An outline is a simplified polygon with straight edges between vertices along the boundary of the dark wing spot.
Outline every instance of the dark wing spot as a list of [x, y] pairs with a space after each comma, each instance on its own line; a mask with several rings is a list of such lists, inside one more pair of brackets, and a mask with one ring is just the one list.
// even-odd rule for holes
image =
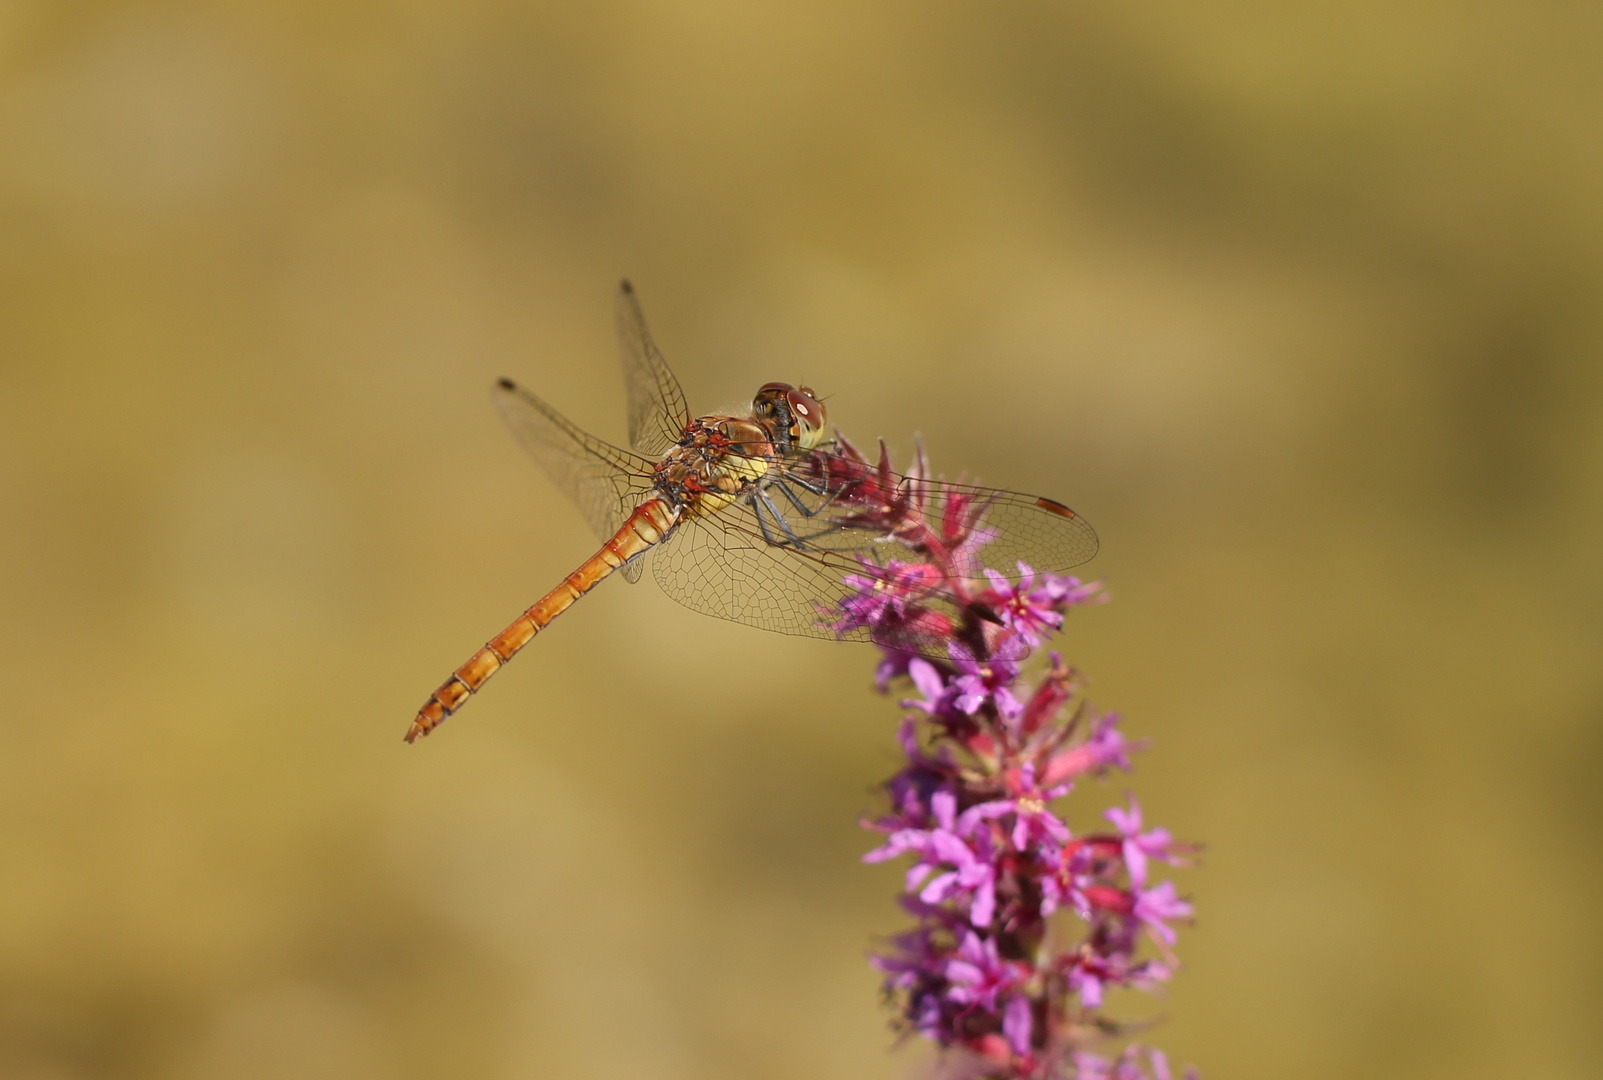
[[1036, 503], [1040, 508], [1070, 519], [1076, 518], [1077, 514], [1067, 506], [1045, 497], [1038, 497]]
[[626, 294], [632, 294], [634, 290], [629, 279], [625, 278], [620, 280], [620, 290]]
[[498, 383], [501, 388], [505, 390], [511, 391], [516, 389], [516, 384], [508, 378], [502, 378], [498, 379]]

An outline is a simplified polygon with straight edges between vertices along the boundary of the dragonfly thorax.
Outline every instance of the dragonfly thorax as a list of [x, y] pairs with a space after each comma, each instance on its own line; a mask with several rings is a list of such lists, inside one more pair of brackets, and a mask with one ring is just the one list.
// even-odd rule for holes
[[765, 476], [778, 453], [771, 427], [758, 421], [726, 416], [709, 416], [696, 419], [685, 430], [683, 438], [655, 465], [654, 486], [660, 495], [689, 514], [708, 513], [723, 509]]

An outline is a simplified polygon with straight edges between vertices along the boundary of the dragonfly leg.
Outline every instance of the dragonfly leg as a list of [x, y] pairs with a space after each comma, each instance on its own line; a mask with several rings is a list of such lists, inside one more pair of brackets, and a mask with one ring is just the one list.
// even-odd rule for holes
[[[786, 480], [775, 480], [770, 486], [776, 486], [800, 515], [808, 519], [815, 519], [833, 504], [833, 497], [816, 507], [810, 508], [799, 499], [795, 492], [789, 489], [788, 484], [791, 480], [797, 482], [806, 490], [813, 490], [809, 484], [793, 477]], [[842, 532], [841, 526], [827, 520], [814, 532], [802, 535], [787, 529], [793, 539], [804, 545]], [[775, 509], [774, 504], [770, 501], [770, 510]]]
[[[798, 550], [809, 550], [811, 540], [828, 535], [835, 530], [831, 529], [804, 537], [797, 535], [772, 501], [760, 489], [748, 496], [752, 511], [765, 542], [774, 547], [789, 547]], [[762, 510], [765, 505], [779, 531], [784, 534], [783, 539], [770, 530], [769, 520]]]
[[[773, 517], [780, 530], [784, 533], [791, 546], [799, 548], [806, 547], [803, 541], [793, 530], [770, 498], [765, 490], [758, 488], [754, 495]], [[765, 525], [763, 529], [765, 538], [769, 538]], [[761, 522], [761, 513], [757, 514]]]
[[789, 482], [796, 482], [805, 489], [816, 495], [824, 495], [824, 490], [821, 485], [817, 490], [805, 481], [793, 477], [783, 480], [775, 480], [770, 486], [778, 489], [796, 510], [804, 516], [810, 518], [814, 516], [830, 504], [827, 500], [816, 509], [807, 507], [789, 487]]
[[[762, 509], [763, 503], [767, 501], [765, 496], [759, 501], [760, 490], [749, 496], [753, 514], [765, 541], [771, 546], [785, 546], [770, 531]], [[782, 519], [775, 511], [774, 515], [777, 521], [782, 524]], [[772, 503], [769, 503], [770, 511], [773, 511]]]
[[813, 494], [825, 497], [828, 489], [822, 484], [815, 485], [799, 477], [789, 476], [781, 479], [776, 477], [771, 486], [777, 487], [796, 510], [805, 517], [814, 518], [834, 505], [841, 492], [837, 491], [831, 494], [815, 507], [809, 507], [801, 501], [794, 491], [790, 489], [789, 484], [794, 483]]
[[815, 495], [823, 496], [827, 490], [827, 485], [821, 481], [816, 483], [795, 475], [790, 475], [784, 480], [775, 480], [776, 484], [782, 485], [788, 482], [793, 482]]

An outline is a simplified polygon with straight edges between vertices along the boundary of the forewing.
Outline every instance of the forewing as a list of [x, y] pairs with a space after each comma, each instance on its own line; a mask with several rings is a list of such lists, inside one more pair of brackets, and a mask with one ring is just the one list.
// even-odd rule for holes
[[[652, 487], [652, 461], [616, 447], [583, 431], [538, 397], [508, 380], [502, 380], [493, 391], [494, 404], [521, 445], [578, 507], [584, 519], [601, 540], [609, 540]], [[626, 565], [621, 571], [630, 582], [638, 580], [644, 567], [637, 561]]]
[[[871, 530], [842, 523], [857, 520], [876, 503], [894, 500], [918, 508], [920, 516], [938, 530], [946, 520], [970, 506], [982, 538], [964, 549], [973, 561], [972, 570], [994, 569], [1013, 581], [1020, 577], [1020, 562], [1036, 571], [1062, 573], [1091, 560], [1098, 552], [1098, 536], [1087, 521], [1065, 505], [1048, 498], [1004, 490], [864, 469], [862, 463], [820, 450], [808, 458], [784, 463], [775, 468], [762, 509], [775, 511], [784, 518], [788, 531], [808, 546], [831, 550], [873, 550], [882, 558], [921, 561], [925, 558]], [[824, 483], [820, 478], [852, 474], [876, 484], [889, 497], [864, 501], [863, 488], [846, 482]], [[848, 466], [837, 470], [828, 465], [832, 455]]]
[[652, 340], [631, 282], [624, 280], [620, 284], [616, 300], [616, 320], [621, 362], [628, 395], [629, 444], [640, 453], [656, 459], [679, 441], [691, 418], [681, 387]]
[[1019, 563], [1041, 572], [1062, 573], [1093, 559], [1099, 548], [1098, 536], [1087, 521], [1068, 507], [1049, 498], [998, 489], [903, 477], [901, 483], [906, 491], [924, 494], [928, 516], [935, 518], [952, 498], [969, 498], [986, 508], [979, 528], [991, 534], [990, 539], [977, 547], [978, 563], [1014, 581], [1020, 577]]
[[[653, 556], [653, 574], [670, 597], [696, 611], [791, 635], [868, 640], [865, 628], [837, 634], [841, 600], [857, 591], [844, 579], [865, 574], [865, 565], [917, 564], [930, 558], [877, 528], [852, 523], [864, 508], [847, 485], [831, 490], [799, 471], [792, 475], [779, 465], [764, 488], [715, 513], [688, 518], [672, 542]], [[1017, 581], [1022, 563], [1037, 571], [1061, 572], [1088, 561], [1098, 550], [1095, 533], [1084, 519], [1053, 500], [1001, 490], [888, 474], [888, 489], [918, 505], [925, 519], [938, 526], [950, 508], [984, 506], [978, 527], [985, 539], [962, 548], [967, 575], [978, 581], [985, 568]], [[946, 637], [919, 638], [916, 630], [904, 630], [890, 645], [945, 660]], [[920, 601], [924, 606], [954, 618], [960, 600], [949, 595], [930, 595]]]

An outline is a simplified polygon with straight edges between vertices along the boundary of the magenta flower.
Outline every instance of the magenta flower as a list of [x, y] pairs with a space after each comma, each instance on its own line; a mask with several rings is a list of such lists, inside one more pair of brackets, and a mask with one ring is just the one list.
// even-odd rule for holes
[[988, 938], [983, 941], [972, 932], [967, 932], [954, 958], [947, 961], [944, 973], [952, 987], [948, 995], [949, 999], [958, 1003], [976, 1005], [989, 1010], [997, 1009], [997, 995], [1011, 992], [1019, 982], [1018, 966], [999, 960], [996, 938]]
[[1043, 575], [1038, 585], [1034, 570], [1024, 563], [1019, 562], [1020, 580], [1016, 586], [996, 570], [985, 570], [985, 575], [991, 586], [987, 599], [1001, 619], [1033, 648], [1039, 646], [1043, 637], [1062, 627], [1064, 617], [1057, 580], [1049, 575]]
[[864, 559], [864, 574], [846, 576], [842, 581], [857, 593], [840, 603], [840, 618], [832, 626], [836, 633], [845, 633], [863, 627], [874, 628], [905, 622], [918, 601], [940, 585], [940, 578], [934, 567], [924, 564], [907, 565], [892, 559], [884, 568]]
[[1062, 628], [1066, 608], [1102, 601], [1103, 596], [1101, 583], [1082, 583], [1077, 577], [1038, 573], [1026, 563], [1018, 562], [1020, 580], [1016, 585], [994, 569], [984, 571], [991, 588], [980, 598], [999, 616], [1001, 620], [1032, 648], [1038, 647], [1044, 638]]
[[930, 800], [935, 820], [933, 829], [905, 828], [892, 833], [887, 843], [863, 856], [865, 862], [879, 862], [905, 854], [914, 854], [917, 859], [906, 875], [908, 893], [915, 892], [924, 903], [937, 904], [962, 896], [969, 897], [969, 920], [977, 927], [987, 926], [991, 921], [995, 906], [996, 866], [990, 856], [989, 838], [980, 833], [978, 849], [956, 831], [955, 798], [951, 792], [943, 790], [935, 793]]
[[[875, 679], [876, 689], [881, 693], [887, 693], [890, 682], [896, 678], [908, 675], [910, 663], [918, 657], [895, 648], [881, 646], [882, 659], [876, 669]], [[836, 632], [845, 632], [843, 628], [835, 626]]]
[[1133, 886], [1139, 887], [1145, 884], [1148, 858], [1155, 858], [1173, 865], [1186, 865], [1167, 829], [1158, 828], [1142, 832], [1142, 811], [1133, 793], [1129, 798], [1131, 810], [1125, 811], [1115, 807], [1104, 812], [1104, 817], [1114, 824], [1123, 839], [1123, 853]]
[[1018, 676], [1018, 666], [1007, 659], [992, 659], [983, 663], [976, 659], [970, 649], [960, 642], [952, 642], [949, 651], [956, 676], [950, 685], [958, 691], [957, 706], [964, 713], [971, 716], [988, 700], [993, 701], [997, 711], [1006, 722], [1014, 724], [1023, 713], [1024, 707], [1012, 693], [1011, 686]]
[[[1172, 1080], [1166, 1056], [1159, 1050], [1131, 1046], [1114, 1061], [1090, 1053], [1074, 1053], [1073, 1058], [1073, 1076], [1078, 1080]], [[1184, 1080], [1198, 1080], [1196, 1069], [1188, 1067], [1183, 1075]]]
[[1138, 891], [1133, 907], [1133, 913], [1148, 929], [1151, 933], [1165, 945], [1173, 945], [1177, 939], [1172, 927], [1168, 926], [1166, 920], [1189, 919], [1193, 912], [1192, 904], [1178, 898], [1173, 882], [1165, 881], [1151, 889]]
[[[1150, 882], [1153, 865], [1185, 866], [1192, 847], [1145, 823], [1139, 801], [1105, 812], [1114, 833], [1074, 832], [1061, 806], [1077, 782], [1132, 769], [1132, 757], [1146, 746], [1121, 734], [1118, 715], [1096, 713], [1084, 698], [1082, 680], [1054, 653], [1044, 674], [1030, 686], [1020, 676], [1025, 656], [1059, 630], [1069, 609], [1104, 599], [1100, 585], [1018, 564], [1018, 580], [981, 566], [983, 551], [997, 536], [985, 526], [986, 501], [969, 490], [897, 482], [884, 449], [876, 466], [845, 444], [855, 486], [836, 503], [842, 520], [879, 530], [913, 555], [881, 566], [869, 560], [844, 580], [852, 593], [826, 618], [838, 634], [864, 629], [883, 647], [875, 682], [882, 691], [904, 678], [913, 689], [898, 736], [906, 764], [884, 785], [889, 807], [863, 826], [884, 835], [864, 862], [909, 858], [901, 903], [916, 924], [871, 958], [905, 1027], [953, 1054], [951, 1075], [996, 1080], [1172, 1080], [1164, 1054], [1131, 1044], [1107, 1057], [1092, 1050], [1122, 1029], [1103, 1009], [1115, 993], [1152, 990], [1175, 974], [1176, 924], [1190, 920], [1193, 908], [1170, 881]], [[928, 477], [921, 449], [910, 476]]]
[[1043, 791], [1035, 783], [1033, 763], [1027, 762], [1010, 778], [1004, 777], [1010, 797], [978, 804], [963, 813], [958, 826], [960, 832], [968, 833], [979, 820], [990, 820], [1012, 816], [1011, 840], [1015, 849], [1021, 852], [1029, 851], [1037, 845], [1061, 845], [1070, 840], [1070, 831], [1048, 808], [1048, 803], [1067, 794], [1073, 785], [1065, 784]]
[[[922, 697], [918, 699], [903, 699], [903, 707], [917, 708], [929, 715], [936, 716], [958, 707], [960, 692], [955, 686], [951, 686], [930, 661], [915, 656], [906, 664], [906, 673]], [[972, 715], [973, 708], [960, 710]]]
[[1119, 714], [1107, 714], [1096, 721], [1091, 736], [1085, 742], [1068, 747], [1049, 760], [1043, 782], [1051, 783], [1088, 773], [1101, 774], [1114, 765], [1126, 772], [1133, 770], [1128, 754], [1145, 748], [1145, 743], [1131, 743], [1116, 729], [1120, 719]]
[[1105, 983], [1117, 980], [1117, 973], [1109, 959], [1093, 952], [1089, 952], [1070, 968], [1068, 976], [1068, 987], [1078, 993], [1085, 1009], [1092, 1011], [1101, 1007], [1103, 999], [1102, 989]]

